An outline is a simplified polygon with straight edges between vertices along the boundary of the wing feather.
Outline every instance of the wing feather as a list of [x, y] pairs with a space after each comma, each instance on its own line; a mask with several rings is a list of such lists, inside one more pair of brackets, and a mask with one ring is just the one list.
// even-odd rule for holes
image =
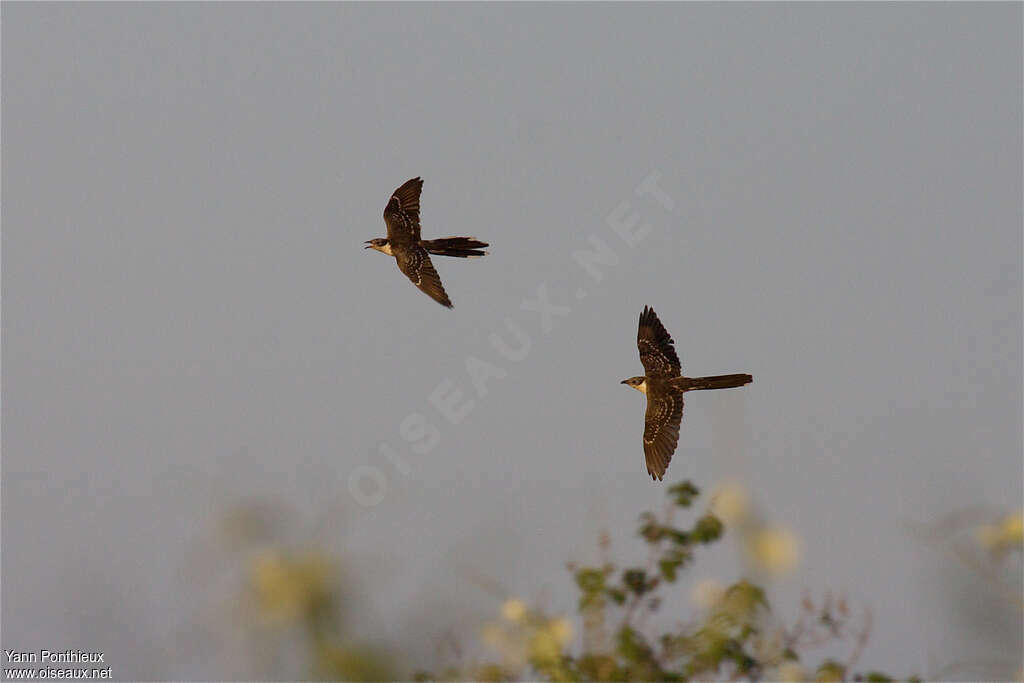
[[390, 198], [383, 215], [387, 228], [388, 242], [401, 245], [410, 244], [418, 244], [420, 237], [420, 195], [423, 183], [422, 179], [418, 177], [409, 180], [397, 189]]
[[420, 290], [445, 307], [452, 308], [453, 306], [444, 289], [439, 276], [432, 264], [427, 251], [418, 245], [395, 252], [398, 267]]
[[683, 392], [676, 389], [669, 389], [663, 392], [653, 393], [649, 391], [647, 397], [647, 408], [645, 416], [645, 428], [643, 437], [645, 458], [648, 471], [653, 479], [661, 480], [664, 475], [678, 444], [679, 432], [683, 410]]
[[637, 342], [641, 362], [644, 367], [646, 376], [651, 377], [677, 377], [681, 375], [681, 369], [679, 360], [675, 350], [673, 340], [658, 318], [653, 309], [645, 306], [639, 320]]

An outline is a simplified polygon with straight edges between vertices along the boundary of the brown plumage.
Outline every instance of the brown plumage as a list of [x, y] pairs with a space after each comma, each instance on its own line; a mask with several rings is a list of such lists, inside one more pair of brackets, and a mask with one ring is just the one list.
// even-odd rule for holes
[[453, 308], [452, 304], [431, 261], [429, 254], [466, 258], [478, 257], [489, 253], [481, 249], [489, 244], [469, 237], [449, 237], [432, 240], [422, 240], [420, 232], [420, 195], [423, 183], [422, 179], [417, 177], [406, 182], [395, 191], [389, 200], [383, 215], [387, 228], [387, 238], [378, 238], [367, 241], [367, 247], [395, 257], [398, 267], [418, 288], [443, 306]]
[[647, 470], [653, 479], [661, 480], [677, 447], [684, 402], [683, 395], [685, 391], [722, 389], [742, 386], [751, 382], [753, 378], [748, 374], [735, 374], [693, 378], [682, 377], [680, 364], [672, 338], [651, 308], [645, 306], [639, 320], [637, 343], [641, 362], [645, 370], [645, 375], [627, 379], [622, 382], [646, 394], [647, 402], [643, 440]]

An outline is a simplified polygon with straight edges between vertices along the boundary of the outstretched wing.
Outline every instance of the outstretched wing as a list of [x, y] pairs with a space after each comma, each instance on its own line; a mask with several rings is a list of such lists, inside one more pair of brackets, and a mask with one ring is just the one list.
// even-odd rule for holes
[[652, 309], [645, 306], [639, 320], [637, 343], [641, 362], [644, 367], [646, 376], [651, 377], [678, 377], [681, 373], [680, 363], [674, 348], [674, 342]]
[[647, 469], [652, 478], [661, 480], [670, 462], [678, 443], [680, 426], [683, 410], [683, 392], [676, 389], [669, 390], [655, 394], [648, 391], [644, 436], [644, 450]]
[[406, 249], [402, 249], [394, 252], [399, 269], [422, 291], [442, 305], [449, 308], [454, 307], [444, 290], [439, 276], [432, 263], [426, 250], [417, 244]]
[[419, 214], [420, 206], [419, 200], [423, 182], [421, 178], [417, 177], [409, 180], [396, 190], [391, 197], [383, 213], [383, 217], [387, 227], [387, 236], [390, 243], [399, 245], [416, 244], [420, 241], [420, 218]]

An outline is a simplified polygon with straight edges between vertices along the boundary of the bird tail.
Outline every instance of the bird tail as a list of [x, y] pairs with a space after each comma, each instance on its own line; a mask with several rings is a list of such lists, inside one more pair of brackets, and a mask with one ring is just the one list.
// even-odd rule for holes
[[696, 390], [711, 390], [733, 388], [742, 386], [752, 382], [752, 376], [748, 374], [730, 374], [695, 378], [682, 377], [676, 382], [679, 387], [685, 391]]
[[425, 240], [421, 241], [422, 246], [431, 254], [453, 257], [466, 258], [481, 257], [489, 252], [481, 250], [490, 244], [468, 237], [446, 237], [433, 240]]

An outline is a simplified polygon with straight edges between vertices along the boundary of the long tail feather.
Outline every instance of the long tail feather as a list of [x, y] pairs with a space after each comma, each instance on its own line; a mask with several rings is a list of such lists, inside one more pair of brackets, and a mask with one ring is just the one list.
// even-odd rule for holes
[[484, 256], [489, 252], [482, 250], [490, 244], [469, 237], [446, 237], [433, 240], [425, 240], [420, 243], [431, 254], [462, 258], [472, 258]]
[[694, 390], [709, 390], [733, 388], [742, 386], [752, 382], [752, 376], [748, 374], [730, 374], [725, 375], [691, 378], [682, 377], [677, 380], [678, 387], [685, 391]]

